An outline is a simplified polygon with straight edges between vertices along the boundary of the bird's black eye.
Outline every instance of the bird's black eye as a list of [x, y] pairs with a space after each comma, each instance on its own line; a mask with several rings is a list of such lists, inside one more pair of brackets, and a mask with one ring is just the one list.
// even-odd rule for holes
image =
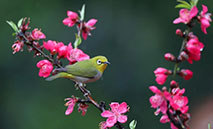
[[101, 60], [97, 60], [97, 64], [99, 65], [102, 64]]

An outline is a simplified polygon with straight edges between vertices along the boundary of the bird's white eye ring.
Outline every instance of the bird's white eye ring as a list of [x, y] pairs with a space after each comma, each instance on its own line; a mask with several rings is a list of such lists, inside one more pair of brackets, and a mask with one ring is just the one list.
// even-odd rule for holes
[[97, 64], [99, 65], [102, 64], [101, 60], [97, 60]]

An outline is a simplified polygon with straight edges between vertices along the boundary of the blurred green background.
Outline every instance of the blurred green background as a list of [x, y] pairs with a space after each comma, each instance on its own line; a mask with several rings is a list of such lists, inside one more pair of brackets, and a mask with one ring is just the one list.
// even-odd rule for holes
[[[81, 96], [80, 92], [76, 91], [71, 81], [64, 79], [59, 79], [51, 82], [47, 82], [38, 76], [38, 69], [35, 64], [42, 58], [34, 58], [26, 49], [21, 53], [12, 54], [11, 47], [15, 39], [11, 36], [12, 30], [6, 23], [5, 20], [11, 20], [16, 22], [23, 17], [31, 17], [31, 28], [42, 28], [48, 39], [61, 41], [67, 44], [74, 41], [74, 36], [75, 28], [69, 28], [63, 25], [62, 20], [66, 17], [66, 10], [78, 11], [85, 2], [86, 6], [86, 20], [93, 18], [98, 19], [97, 28], [92, 32], [92, 36], [82, 43], [80, 47], [85, 52], [91, 56], [100, 55], [106, 55], [111, 63], [101, 80], [87, 85], [95, 99], [99, 101], [103, 100], [108, 104], [113, 101], [121, 102], [126, 101], [130, 107], [130, 111], [128, 114], [128, 123], [135, 118], [138, 122], [137, 129], [147, 128], [150, 129], [170, 129], [169, 124], [166, 125], [159, 122], [160, 116], [154, 116], [155, 109], [150, 108], [149, 97], [154, 94], [147, 88], [151, 85], [156, 85], [155, 78], [153, 71], [160, 66], [172, 69], [174, 65], [164, 60], [163, 55], [167, 52], [171, 52], [177, 56], [182, 39], [175, 35], [176, 28], [183, 28], [183, 25], [173, 25], [172, 22], [178, 15], [178, 9], [173, 8], [176, 4], [175, 0], [158, 1], [146, 0], [83, 0], [56, 0], [52, 1], [38, 0], [0, 0], [0, 14], [1, 18], [0, 23], [0, 42], [0, 69], [1, 75], [0, 88], [0, 128], [5, 129], [98, 129], [98, 123], [105, 120], [100, 115], [99, 111], [91, 105], [85, 117], [77, 112], [77, 106], [71, 115], [67, 116], [63, 115], [66, 109], [63, 99], [72, 95]], [[207, 122], [213, 123], [213, 98], [213, 76], [212, 72], [213, 60], [213, 31], [212, 26], [207, 29], [209, 35], [204, 35], [200, 29], [200, 24], [194, 28], [195, 33], [205, 45], [201, 60], [191, 65], [186, 62], [181, 65], [182, 68], [190, 68], [194, 73], [193, 79], [185, 82], [182, 78], [178, 77], [179, 82], [182, 87], [186, 88], [186, 94], [189, 98], [190, 111], [192, 116], [191, 126], [200, 129], [196, 124], [200, 122], [203, 124], [202, 129], [207, 128]], [[212, 12], [213, 4], [212, 0], [202, 1], [203, 4], [208, 5], [210, 13]], [[208, 113], [201, 113], [201, 110], [208, 111]], [[201, 3], [199, 3], [199, 9], [201, 9]], [[204, 115], [202, 119], [200, 114]]]

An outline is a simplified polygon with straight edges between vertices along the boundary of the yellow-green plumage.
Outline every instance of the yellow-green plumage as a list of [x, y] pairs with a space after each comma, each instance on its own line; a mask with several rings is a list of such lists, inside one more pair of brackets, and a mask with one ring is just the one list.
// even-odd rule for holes
[[64, 68], [63, 69], [59, 69], [59, 73], [48, 78], [45, 80], [51, 81], [58, 78], [67, 78], [74, 81], [78, 83], [78, 82], [85, 83], [92, 82], [98, 80], [102, 75], [104, 71], [109, 63], [106, 57], [102, 56], [98, 56], [91, 58], [91, 59], [78, 62], [72, 65], [68, 65]]

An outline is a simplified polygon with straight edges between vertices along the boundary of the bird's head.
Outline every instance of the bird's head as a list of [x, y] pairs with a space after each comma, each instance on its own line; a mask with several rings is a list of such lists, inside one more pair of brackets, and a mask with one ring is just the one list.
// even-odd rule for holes
[[102, 56], [95, 56], [97, 57], [93, 57], [91, 60], [95, 66], [97, 70], [101, 72], [102, 74], [106, 68], [108, 64], [110, 64], [107, 59], [106, 57]]

